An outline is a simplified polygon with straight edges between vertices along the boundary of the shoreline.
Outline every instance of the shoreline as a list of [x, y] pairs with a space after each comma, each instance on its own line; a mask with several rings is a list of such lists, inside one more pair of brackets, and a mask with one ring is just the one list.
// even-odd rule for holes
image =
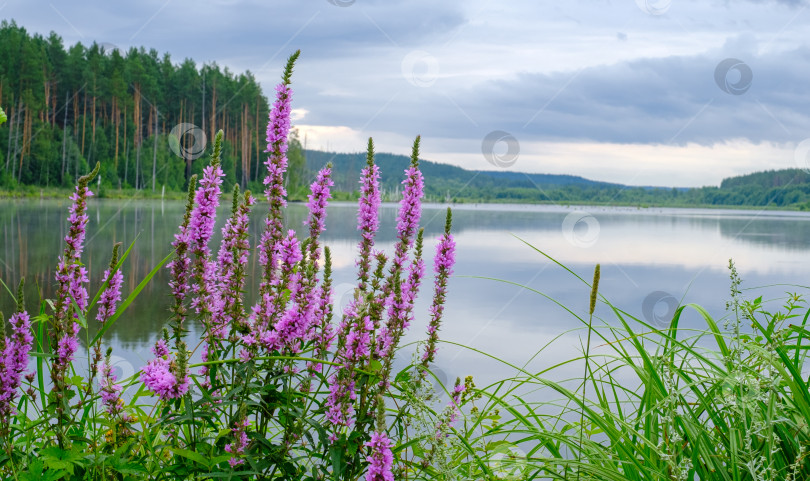
[[[524, 208], [528, 206], [540, 206], [557, 207], [568, 210], [573, 207], [590, 208], [625, 208], [638, 210], [659, 209], [699, 209], [714, 210], [806, 212], [799, 207], [770, 205], [764, 206], [752, 205], [706, 204], [643, 204], [621, 203], [602, 203], [569, 201], [564, 203], [548, 201], [500, 202], [496, 201], [492, 202], [462, 199], [446, 202], [426, 199], [422, 201], [429, 205], [466, 207], [485, 206], [494, 206], [510, 208]], [[185, 200], [187, 195], [186, 191], [167, 191], [159, 193], [146, 190], [124, 189], [103, 189], [94, 196], [98, 199], [125, 200]], [[41, 188], [27, 186], [13, 190], [0, 190], [0, 200], [47, 199], [65, 200], [73, 193], [72, 189], [51, 187]], [[335, 197], [331, 202], [353, 202], [357, 201], [357, 196], [350, 192], [334, 191]], [[306, 202], [306, 198], [287, 199], [290, 203]], [[395, 203], [399, 200], [387, 199], [383, 203]]]

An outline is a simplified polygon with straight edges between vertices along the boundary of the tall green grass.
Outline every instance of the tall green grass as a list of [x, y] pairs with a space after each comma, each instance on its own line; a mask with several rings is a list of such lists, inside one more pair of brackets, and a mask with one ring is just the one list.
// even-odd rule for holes
[[[466, 419], [457, 428], [457, 449], [453, 452], [455, 469], [452, 476], [458, 479], [661, 480], [810, 480], [810, 465], [807, 461], [810, 431], [810, 394], [803, 373], [810, 344], [807, 322], [810, 311], [800, 294], [789, 294], [774, 307], [760, 298], [744, 300], [735, 266], [729, 262], [731, 291], [726, 314], [719, 320], [697, 304], [680, 305], [667, 328], [658, 328], [628, 313], [600, 295], [601, 311], [610, 313], [597, 325], [544, 293], [526, 286], [520, 286], [557, 304], [582, 326], [583, 353], [537, 373], [490, 356], [511, 370], [513, 375], [480, 389], [465, 400]], [[696, 312], [704, 328], [689, 330], [680, 324], [686, 312]], [[540, 250], [533, 248], [589, 287], [594, 286]], [[582, 379], [560, 381], [562, 370], [586, 373]]]

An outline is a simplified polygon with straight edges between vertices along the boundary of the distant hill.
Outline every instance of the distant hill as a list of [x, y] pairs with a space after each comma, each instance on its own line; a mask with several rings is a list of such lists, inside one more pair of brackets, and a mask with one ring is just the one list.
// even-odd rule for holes
[[[474, 171], [451, 165], [438, 163], [427, 160], [420, 160], [420, 168], [425, 177], [426, 189], [429, 193], [447, 195], [447, 189], [451, 195], [459, 189], [496, 189], [517, 188], [530, 189], [556, 187], [574, 185], [592, 187], [607, 187], [622, 188], [622, 185], [590, 180], [582, 177], [570, 175], [526, 173], [509, 171]], [[311, 150], [305, 151], [309, 170], [315, 172], [329, 161], [334, 165], [333, 176], [337, 190], [345, 191], [357, 190], [360, 171], [365, 165], [366, 161], [365, 153], [335, 153]], [[380, 167], [382, 174], [382, 183], [385, 189], [390, 192], [396, 191], [401, 180], [403, 171], [408, 167], [410, 160], [408, 156], [385, 153], [376, 153], [374, 162]]]
[[[629, 186], [596, 181], [573, 175], [539, 174], [508, 171], [476, 171], [420, 159], [420, 167], [425, 176], [425, 191], [427, 201], [540, 203], [663, 206], [726, 206], [783, 208], [798, 210], [810, 210], [810, 173], [797, 169], [774, 170], [743, 175], [724, 179], [719, 187], [682, 188]], [[306, 150], [307, 168], [313, 172], [330, 161], [334, 164], [333, 176], [337, 191], [357, 192], [360, 171], [365, 165], [365, 153], [334, 153]], [[409, 157], [385, 153], [375, 154], [375, 161], [381, 167], [383, 191], [388, 200], [396, 200], [403, 172], [409, 164]]]
[[721, 188], [733, 188], [749, 186], [766, 187], [781, 187], [785, 186], [806, 184], [810, 183], [810, 173], [799, 169], [785, 169], [783, 170], [771, 170], [743, 175], [724, 179], [721, 184]]

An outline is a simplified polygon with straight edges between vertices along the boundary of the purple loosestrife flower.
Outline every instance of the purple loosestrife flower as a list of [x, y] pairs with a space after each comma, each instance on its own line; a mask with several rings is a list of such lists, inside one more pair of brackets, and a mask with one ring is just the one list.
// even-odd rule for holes
[[405, 170], [406, 177], [402, 182], [404, 188], [397, 220], [398, 243], [395, 248], [395, 253], [393, 269], [400, 271], [406, 259], [407, 253], [413, 242], [413, 238], [417, 231], [421, 215], [421, 202], [424, 192], [424, 180], [421, 172], [418, 168], [418, 162], [420, 137], [416, 137], [411, 158], [411, 166]]
[[149, 362], [142, 370], [141, 379], [148, 389], [158, 395], [161, 400], [176, 399], [185, 395], [188, 391], [189, 384], [188, 377], [179, 381], [172, 368], [172, 362], [167, 359], [161, 358], [156, 358]]
[[[24, 301], [22, 293], [23, 284], [22, 280], [18, 289], [17, 302], [17, 310], [10, 319], [11, 331], [11, 336], [5, 339], [0, 332], [0, 377], [0, 423], [8, 423], [8, 416], [15, 414], [14, 402], [17, 396], [22, 376], [28, 365], [29, 356], [33, 343], [29, 314], [24, 309]], [[0, 318], [0, 326], [4, 329], [3, 322]]]
[[54, 334], [52, 338], [56, 344], [57, 357], [53, 361], [52, 376], [54, 380], [54, 389], [62, 389], [62, 378], [68, 365], [73, 359], [78, 343], [77, 336], [80, 326], [72, 318], [68, 318], [68, 313], [72, 308], [71, 296], [80, 311], [85, 311], [88, 301], [88, 295], [84, 284], [88, 283], [87, 270], [80, 262], [86, 232], [85, 228], [88, 218], [86, 214], [87, 198], [94, 194], [86, 187], [99, 170], [99, 163], [91, 173], [80, 178], [74, 192], [70, 197], [72, 202], [69, 212], [68, 221], [70, 225], [65, 241], [65, 248], [58, 262], [56, 277], [58, 285], [56, 295]]
[[[120, 269], [116, 268], [118, 261], [118, 254], [120, 243], [116, 243], [113, 248], [113, 252], [109, 268], [104, 272], [102, 280], [102, 285], [107, 284], [102, 293], [99, 299], [99, 305], [97, 315], [97, 319], [101, 327], [116, 313], [117, 305], [121, 298], [121, 289], [123, 281], [123, 275]], [[87, 387], [89, 393], [95, 377], [98, 371], [98, 364], [101, 360], [101, 338], [93, 346], [94, 355], [91, 361], [90, 378]]]
[[[329, 247], [324, 247], [324, 265], [323, 282], [317, 289], [316, 296], [317, 304], [313, 314], [311, 329], [313, 331], [310, 337], [315, 341], [314, 357], [317, 359], [325, 359], [332, 341], [333, 333], [333, 326], [331, 325], [332, 311], [332, 300], [333, 295], [332, 284], [331, 252]], [[322, 372], [323, 365], [318, 362], [309, 361], [308, 366], [311, 376], [318, 372]]]
[[[190, 302], [205, 327], [204, 342], [202, 356], [203, 362], [208, 361], [218, 335], [217, 328], [214, 324], [214, 314], [221, 309], [221, 303], [219, 289], [219, 278], [216, 264], [211, 258], [211, 251], [208, 244], [213, 235], [216, 219], [216, 211], [220, 201], [220, 188], [224, 174], [220, 166], [223, 133], [221, 129], [216, 135], [210, 166], [204, 167], [203, 176], [195, 195], [195, 205], [191, 212], [189, 224], [189, 232], [190, 248], [195, 257], [192, 269], [195, 280], [193, 287], [195, 298]], [[200, 374], [206, 377], [203, 384], [207, 386], [211, 382], [206, 375], [209, 367], [203, 366]]]
[[305, 225], [309, 226], [310, 234], [309, 241], [310, 262], [317, 263], [320, 257], [320, 251], [318, 241], [319, 235], [325, 230], [326, 208], [331, 197], [330, 188], [334, 183], [331, 177], [331, 163], [318, 172], [316, 180], [310, 185], [311, 192], [308, 196], [307, 208], [309, 212]]
[[392, 444], [386, 432], [376, 432], [372, 432], [370, 441], [364, 445], [370, 449], [370, 452], [366, 459], [369, 464], [368, 470], [365, 477], [366, 481], [394, 481], [394, 477], [392, 473], [393, 455], [391, 450]]
[[[219, 166], [219, 159], [215, 157], [214, 161], [204, 169], [204, 173], [195, 197], [195, 205], [192, 211], [189, 226], [189, 237], [191, 249], [195, 256], [194, 272], [198, 282], [193, 286], [197, 297], [191, 302], [197, 313], [203, 316], [211, 314], [215, 310], [217, 289], [216, 285], [218, 280], [215, 263], [210, 259], [211, 253], [208, 243], [213, 234], [216, 217], [216, 210], [219, 204], [220, 187], [224, 173]], [[217, 140], [221, 143], [221, 130], [217, 135]]]
[[166, 357], [170, 355], [170, 352], [167, 345], [165, 339], [159, 339], [156, 343], [152, 349], [153, 354], [157, 357]]
[[178, 341], [178, 354], [176, 359], [171, 359], [171, 354], [168, 348], [166, 340], [168, 334], [164, 329], [164, 338], [158, 340], [153, 347], [152, 351], [156, 357], [150, 361], [141, 371], [140, 379], [146, 387], [159, 396], [161, 400], [178, 399], [189, 391], [189, 379], [187, 374], [186, 359], [186, 347], [184, 342]]
[[327, 398], [327, 406], [326, 419], [334, 426], [336, 430], [343, 426], [350, 427], [354, 424], [354, 401], [356, 400], [355, 383], [353, 379], [353, 371], [342, 367], [330, 378], [330, 392]]
[[459, 414], [459, 408], [461, 401], [462, 394], [465, 392], [466, 386], [460, 383], [460, 380], [457, 379], [453, 392], [451, 404], [452, 409], [452, 413], [449, 418], [449, 423], [453, 423], [457, 418]]
[[450, 436], [453, 422], [454, 423], [460, 414], [460, 406], [463, 395], [466, 389], [466, 385], [461, 383], [460, 379], [456, 378], [451, 400], [442, 412], [436, 425], [433, 436], [436, 441], [440, 441]]
[[374, 238], [379, 227], [379, 209], [381, 202], [381, 195], [379, 185], [380, 174], [378, 166], [374, 164], [374, 151], [373, 140], [369, 138], [367, 154], [367, 165], [361, 172], [361, 183], [358, 213], [358, 229], [361, 233], [361, 240], [359, 244], [359, 256], [357, 262], [359, 283], [358, 287], [361, 291], [365, 291], [368, 283]]
[[388, 308], [388, 321], [382, 330], [381, 335], [382, 340], [379, 344], [379, 351], [381, 357], [386, 359], [386, 367], [390, 365], [390, 358], [393, 354], [392, 349], [396, 347], [401, 337], [409, 327], [413, 316], [412, 312], [414, 304], [424, 273], [424, 263], [422, 258], [424, 229], [419, 229], [416, 240], [414, 252], [414, 258], [408, 269], [406, 278], [401, 282], [398, 277], [394, 279], [395, 288], [389, 299], [391, 299]]
[[269, 154], [266, 162], [267, 172], [263, 182], [266, 187], [265, 194], [269, 204], [269, 212], [265, 222], [265, 229], [261, 237], [258, 248], [259, 263], [263, 268], [259, 292], [259, 300], [253, 309], [254, 330], [258, 336], [260, 331], [267, 329], [276, 311], [277, 294], [272, 291], [277, 285], [277, 276], [276, 267], [278, 263], [277, 251], [283, 235], [282, 209], [286, 205], [284, 183], [284, 176], [287, 166], [287, 140], [290, 128], [291, 99], [292, 91], [289, 87], [293, 66], [300, 53], [298, 50], [288, 59], [282, 79], [282, 83], [276, 87], [276, 98], [270, 112], [267, 133], [268, 146], [266, 150]]
[[421, 212], [421, 200], [423, 196], [424, 184], [422, 174], [418, 169], [420, 137], [418, 135], [414, 142], [411, 158], [411, 166], [405, 170], [406, 177], [403, 181], [404, 189], [397, 220], [397, 232], [398, 239], [389, 275], [384, 290], [389, 319], [382, 333], [382, 342], [378, 342], [378, 350], [381, 357], [388, 358], [396, 346], [403, 331], [409, 323], [409, 318], [412, 307], [411, 300], [415, 298], [416, 292], [423, 268], [419, 263], [421, 244], [418, 244], [415, 263], [409, 275], [403, 280], [401, 276], [408, 252], [414, 241], [413, 237], [417, 233]]
[[120, 396], [123, 388], [117, 382], [117, 376], [113, 373], [110, 358], [112, 348], [108, 348], [105, 361], [102, 365], [102, 375], [100, 383], [102, 403], [105, 407], [106, 412], [112, 417], [119, 416], [123, 422], [132, 422], [131, 417], [126, 414], [123, 409], [124, 403]]
[[189, 280], [191, 269], [191, 260], [188, 253], [190, 245], [190, 234], [189, 227], [192, 209], [193, 211], [197, 176], [190, 177], [184, 218], [179, 228], [180, 232], [176, 234], [172, 246], [175, 250], [175, 257], [167, 266], [171, 273], [169, 284], [174, 302], [171, 308], [174, 317], [173, 330], [173, 336], [178, 342], [182, 334], [182, 330], [186, 315], [185, 297], [189, 287]]
[[248, 327], [245, 322], [242, 301], [242, 293], [244, 286], [244, 277], [250, 245], [248, 237], [249, 217], [251, 207], [255, 202], [249, 191], [245, 192], [243, 202], [239, 203], [239, 189], [237, 184], [234, 188], [234, 193], [232, 215], [228, 220], [222, 230], [223, 240], [218, 255], [218, 268], [220, 272], [220, 282], [219, 289], [221, 297], [220, 309], [215, 313], [214, 325], [217, 335], [221, 339], [226, 335], [229, 325], [233, 325], [234, 330], [244, 333]]
[[68, 220], [70, 225], [63, 253], [58, 262], [56, 276], [57, 286], [55, 298], [53, 329], [50, 335], [52, 352], [56, 353], [51, 366], [52, 393], [55, 404], [54, 412], [56, 420], [55, 430], [58, 444], [61, 448], [68, 444], [66, 433], [67, 416], [66, 412], [69, 408], [69, 397], [65, 394], [72, 389], [65, 381], [66, 374], [78, 346], [78, 333], [81, 326], [74, 320], [78, 317], [76, 313], [70, 314], [74, 309], [71, 297], [75, 300], [76, 307], [81, 311], [86, 310], [88, 298], [84, 284], [88, 281], [87, 271], [81, 264], [81, 256], [85, 235], [85, 226], [88, 220], [86, 199], [92, 195], [87, 186], [99, 171], [100, 166], [98, 162], [92, 172], [79, 179], [74, 193], [71, 197], [72, 203]]
[[298, 345], [303, 339], [308, 330], [314, 308], [314, 300], [307, 297], [302, 300], [299, 296], [303, 293], [306, 295], [304, 281], [301, 271], [295, 272], [295, 268], [303, 258], [300, 244], [295, 236], [295, 231], [289, 230], [286, 237], [280, 242], [279, 253], [281, 264], [280, 290], [289, 289], [289, 299], [294, 301], [284, 312], [279, 320], [270, 329], [261, 331], [258, 337], [267, 350], [284, 350], [294, 353], [298, 353]]
[[102, 294], [99, 301], [100, 306], [98, 310], [97, 319], [101, 325], [102, 325], [114, 315], [117, 308], [117, 304], [122, 298], [121, 289], [123, 281], [123, 275], [120, 269], [116, 269], [111, 275], [109, 269], [104, 272], [102, 282], [108, 282], [107, 287]]
[[102, 402], [107, 412], [112, 416], [116, 415], [123, 408], [123, 400], [119, 397], [123, 387], [116, 384], [117, 380], [117, 376], [112, 372], [112, 368], [108, 360], [102, 366], [102, 377], [100, 381], [101, 393]]
[[355, 363], [360, 363], [370, 355], [370, 350], [371, 334], [373, 330], [373, 324], [369, 316], [365, 315], [360, 319], [355, 315], [354, 317], [355, 321], [350, 332], [346, 340], [346, 349], [345, 356], [348, 361]]
[[244, 416], [242, 420], [234, 423], [234, 428], [230, 429], [234, 437], [234, 441], [225, 445], [225, 451], [232, 454], [232, 456], [228, 461], [230, 466], [233, 467], [244, 463], [244, 459], [240, 458], [243, 456], [248, 443], [248, 438], [246, 430], [249, 425], [249, 420]]
[[455, 262], [455, 241], [450, 232], [452, 220], [452, 213], [448, 207], [445, 228], [445, 232], [440, 239], [436, 249], [436, 255], [434, 261], [434, 272], [435, 276], [433, 301], [430, 310], [431, 319], [427, 331], [428, 339], [425, 351], [422, 356], [422, 363], [425, 368], [435, 360], [436, 350], [436, 344], [445, 302], [448, 276], [452, 275]]

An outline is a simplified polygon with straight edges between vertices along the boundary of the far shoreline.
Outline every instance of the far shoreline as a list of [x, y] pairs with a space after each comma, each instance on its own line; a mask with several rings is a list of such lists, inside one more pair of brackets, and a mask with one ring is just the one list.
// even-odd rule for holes
[[[423, 204], [428, 208], [438, 208], [453, 207], [471, 211], [481, 205], [488, 210], [504, 210], [511, 211], [524, 210], [528, 207], [556, 207], [563, 211], [569, 211], [573, 208], [586, 209], [627, 209], [634, 212], [640, 211], [649, 213], [653, 209], [659, 209], [664, 213], [671, 210], [703, 210], [712, 211], [789, 212], [798, 213], [807, 212], [798, 206], [702, 204], [673, 204], [667, 205], [655, 204], [609, 203], [580, 202], [572, 201], [561, 203], [543, 200], [519, 202], [506, 202], [460, 199], [450, 202], [438, 202], [434, 200], [424, 200]], [[151, 192], [151, 190], [119, 189], [103, 189], [94, 198], [105, 200], [157, 200], [184, 201], [188, 193], [179, 191]], [[13, 190], [0, 190], [0, 200], [21, 200], [34, 199], [67, 200], [72, 193], [72, 189], [63, 188], [26, 186]], [[358, 196], [351, 192], [334, 191], [333, 203], [351, 203], [357, 201]], [[306, 203], [306, 198], [287, 199], [289, 203]], [[395, 205], [398, 200], [388, 199], [382, 203]]]

